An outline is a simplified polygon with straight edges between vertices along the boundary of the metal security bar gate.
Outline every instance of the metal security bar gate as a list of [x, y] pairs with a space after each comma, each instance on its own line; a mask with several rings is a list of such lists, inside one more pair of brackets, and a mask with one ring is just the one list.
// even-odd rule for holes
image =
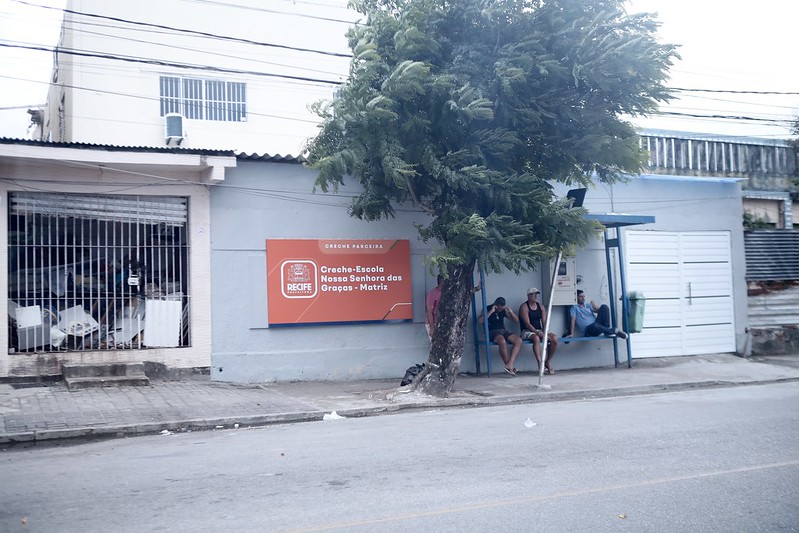
[[112, 196], [16, 192], [10, 194], [8, 224], [9, 351], [74, 351], [135, 349], [190, 346], [189, 314], [191, 295], [189, 283], [188, 199], [180, 197]]

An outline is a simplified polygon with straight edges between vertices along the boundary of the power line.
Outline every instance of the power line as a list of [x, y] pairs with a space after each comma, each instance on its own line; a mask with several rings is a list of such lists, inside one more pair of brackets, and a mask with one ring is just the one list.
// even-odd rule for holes
[[[763, 122], [775, 126], [786, 127], [792, 123], [792, 120], [784, 119], [769, 119], [754, 117], [727, 115], [712, 115], [704, 114], [661, 111], [653, 114], [667, 116], [676, 116], [693, 119], [724, 121], [736, 121], [744, 123], [759, 122]], [[99, 89], [93, 89], [74, 85], [62, 84], [59, 86], [80, 90], [84, 90], [112, 95], [152, 101], [159, 101], [159, 98]], [[296, 122], [300, 122], [317, 125], [320, 122], [312, 120], [262, 113], [248, 109], [248, 115], [265, 117]], [[0, 78], [20, 80], [43, 84], [49, 84], [49, 82], [45, 82], [1, 75]], [[299, 135], [296, 137], [305, 137]]]
[[[692, 119], [747, 122], [763, 122], [774, 125], [778, 123], [784, 123], [791, 124], [792, 121], [785, 119], [769, 119], [753, 117], [743, 117], [731, 115], [711, 115], [696, 113], [666, 112], [660, 112], [655, 114], [670, 116], [677, 116]], [[159, 98], [99, 89], [92, 89], [82, 86], [62, 84], [61, 86], [68, 88], [118, 96], [133, 98], [155, 102], [159, 101]], [[290, 121], [288, 122], [303, 123], [314, 125], [318, 125], [320, 121], [258, 112], [250, 108], [247, 112], [248, 115]], [[47, 84], [48, 82], [29, 80], [8, 76], [0, 75], [0, 78], [20, 80], [43, 84]], [[287, 135], [293, 137], [305, 137], [305, 135]], [[91, 120], [99, 120], [95, 116]]]
[[260, 8], [211, 0], [185, 0], [190, 2], [211, 5], [216, 5], [231, 8], [235, 8], [253, 11], [294, 16], [304, 18], [341, 23], [348, 24], [360, 24], [362, 23], [347, 20], [324, 17], [293, 12], [290, 12], [265, 8]]
[[0, 47], [15, 48], [65, 54], [83, 57], [92, 57], [102, 59], [115, 60], [133, 63], [148, 64], [183, 69], [208, 71], [215, 72], [287, 79], [331, 85], [342, 85], [340, 81], [329, 80], [305, 77], [236, 69], [229, 69], [221, 67], [205, 66], [171, 62], [154, 59], [150, 59], [80, 51], [61, 48], [51, 48], [40, 46], [0, 43]]
[[[265, 61], [259, 59], [243, 58], [237, 55], [223, 53], [206, 50], [197, 50], [196, 48], [182, 47], [167, 43], [127, 37], [83, 29], [79, 28], [69, 28], [73, 31], [88, 35], [93, 35], [115, 39], [120, 39], [126, 42], [136, 42], [161, 47], [166, 47], [172, 50], [182, 50], [220, 57], [236, 59], [240, 61], [245, 61], [293, 69], [332, 75], [334, 76], [339, 75], [339, 73], [314, 69], [306, 67]], [[115, 28], [112, 26], [100, 24], [95, 26]], [[21, 43], [25, 45], [30, 43]]]
[[725, 93], [734, 94], [745, 94], [768, 95], [799, 95], [799, 92], [771, 91], [734, 90], [716, 89], [682, 88], [678, 87], [670, 87], [669, 89], [674, 91], [689, 92]]
[[[113, 21], [150, 28], [154, 28], [204, 37], [242, 43], [310, 53], [314, 53], [344, 58], [352, 58], [351, 54], [340, 53], [323, 50], [296, 47], [264, 42], [194, 30], [101, 15], [76, 11], [68, 9], [63, 9], [31, 3], [23, 0], [11, 0], [17, 3], [39, 8], [60, 11], [76, 15]], [[666, 89], [682, 92], [696, 92], [765, 95], [799, 95], [799, 92], [783, 91], [766, 91], [692, 88], [676, 87], [670, 87]], [[350, 22], [337, 19], [331, 19], [296, 13], [224, 3], [213, 0], [189, 0], [198, 3], [203, 3], [213, 5], [224, 5], [230, 7], [273, 13], [293, 15], [317, 19], [325, 21], [344, 22]], [[324, 80], [323, 83], [331, 83]]]
[[[4, 43], [0, 43], [2, 47], [16, 48], [61, 53], [78, 56], [147, 64], [178, 68], [268, 77], [272, 77], [331, 85], [341, 85], [344, 83], [339, 81], [254, 71], [237, 69], [170, 62], [161, 60], [80, 51], [63, 48], [49, 48], [40, 46]], [[751, 92], [696, 89], [687, 89], [671, 88], [674, 90], [704, 92], [751, 94], [794, 94], [799, 95], [799, 93], [771, 92]], [[767, 119], [763, 119], [751, 117], [740, 117], [721, 115], [702, 115], [697, 118], [726, 118], [742, 120], [767, 121]], [[661, 112], [658, 114], [679, 114], [677, 113]]]
[[[129, 58], [99, 54], [66, 51], [59, 49], [58, 51], [76, 55], [109, 59], [114, 59], [131, 62], [172, 66], [179, 68], [195, 69], [244, 74], [249, 74], [295, 80], [340, 85], [342, 82], [336, 82], [302, 77], [245, 71], [212, 67], [193, 66], [152, 60]], [[763, 122], [775, 125], [785, 125], [794, 123], [792, 119], [773, 119], [745, 116], [710, 114], [687, 113], [668, 111], [659, 111], [652, 114], [667, 116], [677, 116], [702, 119], [718, 119], [751, 122]], [[15, 45], [0, 43], [0, 46], [14, 47], [48, 51], [56, 51], [42, 47]], [[116, 95], [148, 99], [152, 98], [122, 93], [111, 93]], [[75, 86], [64, 86], [78, 89], [98, 91], [99, 90]], [[7, 76], [0, 76], [4, 78], [12, 78]], [[286, 118], [274, 116], [274, 118]], [[99, 91], [110, 93], [110, 91]], [[287, 119], [291, 120], [301, 120], [299, 119]]]
[[[60, 84], [57, 86], [72, 89], [90, 91], [94, 93], [108, 94], [114, 96], [120, 96], [156, 102], [160, 102], [160, 97], [151, 97], [119, 92], [100, 89], [95, 89], [67, 84]], [[248, 105], [247, 115], [258, 116], [283, 120], [307, 123], [316, 125], [320, 122], [315, 120], [296, 118], [257, 112], [251, 110]], [[1, 79], [9, 79], [49, 85], [49, 82], [44, 82], [35, 80], [31, 80], [2, 75], [0, 75]], [[29, 107], [41, 107], [40, 103]], [[144, 122], [130, 122], [140, 124], [149, 124]], [[103, 120], [119, 121], [115, 119], [105, 119]]]
[[[246, 84], [251, 87], [257, 87], [279, 85], [287, 85], [292, 86], [292, 91], [299, 92], [306, 92], [314, 95], [318, 98], [323, 98], [330, 94], [330, 88], [325, 84], [318, 84], [288, 79], [246, 77]], [[81, 73], [112, 77], [117, 80], [121, 77], [126, 77], [137, 81], [142, 79], [142, 73], [123, 63], [110, 65], [99, 63], [84, 63], [80, 65]], [[45, 76], [39, 79], [32, 79], [25, 77], [0, 76], [10, 79], [40, 84], [49, 84]], [[74, 64], [65, 59], [61, 64], [66, 70]], [[26, 65], [30, 65], [33, 61], [20, 58]], [[5, 63], [12, 64], [0, 57], [0, 65]], [[5, 72], [10, 72], [14, 69], [8, 68]], [[79, 87], [87, 90], [87, 87]], [[319, 93], [323, 92], [324, 96]]]
[[788, 113], [782, 112], [771, 113], [762, 111], [753, 112], [722, 109], [712, 109], [702, 106], [671, 105], [659, 111], [667, 111], [687, 113], [703, 113], [712, 112], [724, 116], [734, 116], [733, 113], [747, 113], [747, 116], [754, 117], [765, 120], [767, 119], [780, 120], [791, 120]]
[[[76, 15], [113, 21], [150, 28], [154, 28], [204, 37], [242, 43], [310, 53], [314, 53], [344, 58], [352, 58], [351, 54], [340, 53], [323, 50], [296, 47], [264, 42], [194, 30], [132, 20], [89, 13], [85, 13], [68, 9], [59, 10], [58, 8], [31, 3], [23, 0], [11, 0], [17, 3], [40, 8], [60, 11]], [[676, 87], [670, 87], [666, 89], [682, 92], [698, 92], [736, 94], [771, 95], [799, 95], [799, 92], [783, 91], [766, 91], [692, 88]], [[349, 22], [337, 19], [330, 19], [295, 13], [231, 4], [225, 4], [212, 0], [190, 0], [197, 3], [214, 4], [251, 10], [316, 18], [326, 21]], [[321, 83], [332, 83], [324, 79]]]
[[721, 98], [716, 98], [708, 96], [690, 95], [684, 98], [692, 98], [697, 99], [714, 101], [726, 103], [737, 104], [741, 104], [749, 106], [768, 107], [772, 108], [787, 109], [796, 110], [796, 107], [792, 106], [787, 106], [772, 104], [749, 102], [741, 100], [733, 100]]
[[[348, 206], [341, 201], [350, 201], [358, 197], [358, 194], [325, 193], [321, 194], [307, 191], [248, 187], [244, 185], [234, 185], [227, 183], [213, 185], [215, 189], [241, 193], [246, 195], [299, 204], [305, 204], [323, 207], [344, 208]], [[643, 200], [651, 205], [647, 208], [651, 211], [670, 209], [677, 203], [684, 206], [705, 204], [709, 201], [720, 201], [739, 198], [733, 195], [720, 195], [699, 199], [679, 197], [654, 199], [648, 198], [629, 198], [621, 200], [615, 200], [615, 204], [640, 205]], [[191, 185], [198, 185], [195, 181], [115, 168], [97, 164], [70, 162], [69, 163], [105, 171], [111, 170], [131, 175], [168, 181], [165, 183], [114, 183], [123, 188], [115, 188], [117, 192], [145, 187], [170, 186], [175, 182]], [[10, 183], [29, 190], [50, 191], [50, 188], [34, 187], [26, 183], [47, 184], [58, 184], [63, 182], [55, 180], [41, 180], [29, 178], [12, 178], [0, 175], [0, 182]], [[419, 213], [418, 209], [403, 205], [396, 208], [396, 212]], [[609, 205], [613, 200], [607, 199], [593, 201], [594, 206]], [[92, 185], [96, 182], [75, 182], [79, 184]], [[301, 177], [299, 173], [294, 177]]]
[[777, 125], [777, 123], [784, 123], [789, 124], [793, 122], [791, 119], [772, 119], [744, 116], [722, 115], [710, 115], [662, 111], [658, 111], [653, 114], [661, 115], [680, 116], [696, 118], [722, 119], [757, 122], [765, 122]]
[[341, 9], [349, 11], [349, 8], [345, 5], [336, 5], [331, 3], [325, 2], [318, 2], [298, 0], [281, 0], [281, 1], [290, 3], [295, 5], [300, 4], [307, 5], [311, 5], [329, 8], [336, 9]]
[[[59, 51], [66, 54], [79, 55], [138, 63], [146, 63], [187, 69], [206, 70], [218, 72], [270, 77], [292, 81], [301, 84], [341, 85], [341, 81], [323, 80], [306, 77], [221, 68], [179, 63], [172, 63], [153, 59], [129, 57], [62, 49], [51, 49], [39, 47], [19, 46], [17, 47], [50, 52]], [[782, 119], [769, 119], [746, 116], [740, 116], [717, 114], [699, 114], [662, 111], [654, 114], [680, 116], [690, 119], [740, 121], [759, 122], [770, 123], [776, 127], [779, 123], [792, 123], [792, 120]], [[678, 87], [672, 89], [677, 91], [771, 95], [777, 94], [784, 95], [793, 95], [798, 93], [771, 91], [742, 91], [710, 89], [691, 89]], [[147, 31], [142, 29], [130, 28], [130, 30]], [[83, 87], [75, 87], [79, 89], [90, 90]], [[341, 57], [349, 57], [342, 53]], [[119, 93], [123, 96], [133, 96]], [[164, 25], [164, 29], [171, 28]], [[0, 44], [0, 46], [14, 46]], [[213, 33], [207, 35], [213, 37]], [[86, 22], [89, 26], [92, 23]]]
[[61, 11], [80, 16], [89, 17], [145, 27], [162, 29], [192, 35], [228, 41], [302, 52], [313, 53], [336, 57], [350, 58], [353, 55], [321, 50], [295, 47], [284, 45], [263, 42], [200, 31], [132, 20], [89, 13], [85, 13], [68, 9], [61, 10], [53, 7], [30, 3], [23, 0], [12, 0], [12, 1], [33, 7]]

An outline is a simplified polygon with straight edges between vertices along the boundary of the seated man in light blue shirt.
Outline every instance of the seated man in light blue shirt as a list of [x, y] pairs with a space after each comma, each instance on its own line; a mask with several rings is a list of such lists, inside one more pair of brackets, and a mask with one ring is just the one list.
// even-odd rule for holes
[[579, 330], [587, 337], [593, 337], [602, 334], [609, 336], [614, 334], [623, 339], [627, 339], [627, 334], [620, 330], [614, 330], [610, 325], [610, 310], [607, 305], [597, 306], [594, 301], [586, 304], [584, 291], [577, 289], [577, 304], [571, 306], [569, 310], [569, 332], [563, 337], [570, 337], [575, 336], [575, 332]]

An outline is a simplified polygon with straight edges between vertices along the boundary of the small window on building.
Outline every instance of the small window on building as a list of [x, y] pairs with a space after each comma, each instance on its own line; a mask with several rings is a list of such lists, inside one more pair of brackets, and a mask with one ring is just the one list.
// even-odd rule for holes
[[179, 113], [190, 119], [221, 121], [246, 121], [246, 83], [161, 76], [160, 81], [160, 115], [164, 116], [169, 113]]
[[189, 244], [187, 231], [188, 199], [180, 197], [114, 196], [89, 196], [73, 194], [10, 192], [8, 223], [8, 282], [10, 351], [84, 351], [178, 347], [189, 346], [190, 328]]
[[206, 116], [208, 120], [225, 121], [226, 98], [225, 91], [225, 82], [221, 81], [205, 80], [206, 92]]
[[181, 100], [180, 79], [172, 77], [160, 77], [160, 115], [163, 116], [170, 113], [182, 113]]
[[227, 116], [229, 121], [245, 121], [247, 116], [246, 111], [246, 87], [245, 83], [229, 82], [227, 84]]

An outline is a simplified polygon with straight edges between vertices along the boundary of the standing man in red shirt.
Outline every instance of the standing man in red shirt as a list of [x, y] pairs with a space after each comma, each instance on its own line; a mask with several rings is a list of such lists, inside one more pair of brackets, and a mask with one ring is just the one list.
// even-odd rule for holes
[[426, 322], [425, 326], [429, 337], [431, 341], [435, 330], [438, 308], [441, 297], [444, 282], [444, 278], [440, 273], [437, 277], [437, 286], [432, 289], [428, 294], [426, 298]]

